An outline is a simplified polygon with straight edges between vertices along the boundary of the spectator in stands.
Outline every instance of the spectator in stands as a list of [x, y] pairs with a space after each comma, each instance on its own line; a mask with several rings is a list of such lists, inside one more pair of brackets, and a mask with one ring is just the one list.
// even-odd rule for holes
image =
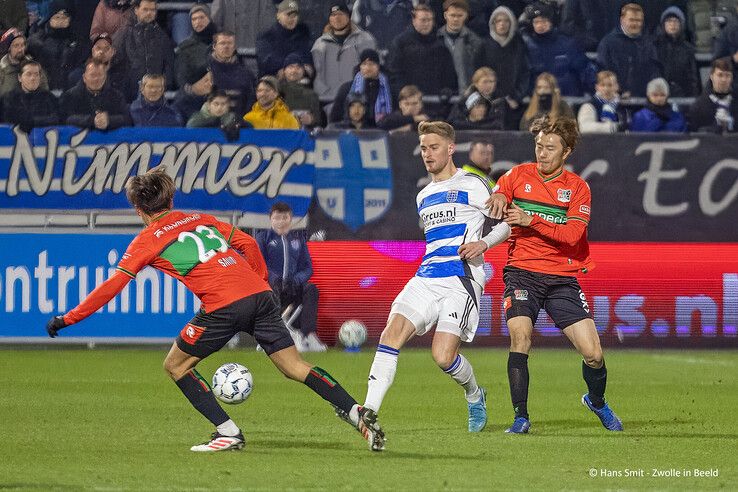
[[181, 115], [173, 108], [168, 104], [164, 96], [166, 86], [166, 82], [163, 75], [157, 74], [145, 74], [141, 81], [140, 93], [138, 97], [130, 106], [130, 113], [134, 126], [141, 127], [179, 127], [183, 126], [183, 121]]
[[[21, 32], [14, 28], [10, 28], [0, 38], [0, 52], [7, 52], [0, 60], [0, 98], [19, 86], [19, 81], [20, 67], [22, 62], [31, 61], [32, 57], [26, 54], [26, 38]], [[45, 73], [42, 69], [40, 87], [45, 90], [48, 90], [48, 81]]]
[[394, 111], [379, 121], [377, 126], [382, 129], [388, 131], [417, 131], [417, 125], [421, 122], [426, 121], [430, 119], [428, 115], [424, 113], [423, 102], [422, 100], [423, 94], [416, 86], [410, 85], [402, 88], [399, 93], [399, 110]]
[[274, 20], [277, 2], [270, 0], [214, 0], [211, 7], [213, 21], [221, 31], [226, 31], [234, 33], [236, 46], [240, 49], [254, 50], [258, 34], [271, 26]]
[[469, 3], [465, 0], [446, 0], [443, 4], [444, 9], [443, 16], [447, 23], [438, 30], [438, 36], [445, 44], [453, 59], [458, 85], [461, 92], [468, 86], [474, 71], [474, 64], [479, 60], [484, 46], [481, 38], [464, 25], [469, 15]]
[[208, 66], [205, 66], [191, 72], [185, 80], [185, 85], [178, 90], [173, 105], [182, 117], [183, 121], [189, 120], [192, 115], [200, 110], [206, 102], [208, 96], [213, 89], [213, 78]]
[[[92, 46], [90, 52], [90, 57], [94, 60], [105, 65], [107, 72], [107, 83], [123, 94], [127, 94], [129, 90], [129, 85], [126, 64], [116, 57], [115, 58], [116, 51], [113, 45], [112, 37], [108, 33], [103, 33], [96, 36], [92, 41]], [[70, 72], [69, 77], [69, 87], [74, 86], [81, 80], [86, 62], [86, 59], [81, 66]]]
[[110, 85], [106, 84], [107, 72], [105, 65], [97, 61], [91, 59], [86, 62], [83, 77], [80, 83], [64, 92], [60, 100], [60, 114], [62, 122], [67, 125], [99, 130], [112, 130], [124, 126], [130, 126], [131, 122], [127, 105], [124, 96]]
[[497, 0], [473, 0], [469, 2], [469, 16], [466, 22], [466, 26], [482, 40], [486, 39], [489, 35], [489, 20], [494, 10], [499, 6], [500, 2]]
[[491, 187], [495, 187], [495, 180], [491, 179], [492, 166], [494, 159], [494, 147], [492, 143], [480, 140], [473, 140], [470, 145], [470, 149], [468, 154], [469, 162], [461, 167], [462, 170], [476, 175], [484, 179]]
[[0, 32], [5, 32], [11, 28], [15, 28], [22, 33], [25, 33], [28, 27], [28, 15], [25, 0], [4, 0], [0, 2]]
[[541, 73], [548, 72], [555, 76], [563, 96], [581, 96], [585, 89], [590, 89], [586, 85], [586, 74], [589, 62], [583, 51], [578, 47], [573, 39], [557, 30], [553, 23], [554, 13], [552, 8], [545, 4], [537, 2], [530, 11], [532, 26], [532, 31], [524, 35], [529, 56], [531, 72], [531, 81], [529, 85], [533, 86], [537, 78]]
[[45, 68], [48, 75], [48, 85], [51, 90], [64, 90], [70, 87], [69, 77], [71, 72], [82, 64], [89, 55], [90, 43], [88, 39], [78, 39], [70, 26], [71, 18], [69, 7], [65, 0], [54, 0], [49, 8], [50, 17], [44, 26], [28, 39], [28, 53]]
[[90, 38], [93, 39], [103, 33], [108, 33], [115, 41], [120, 34], [135, 22], [135, 16], [132, 8], [132, 0], [100, 0], [100, 1], [95, 11], [89, 33]]
[[276, 17], [277, 21], [273, 26], [259, 35], [256, 41], [256, 51], [259, 76], [270, 75], [279, 76], [284, 64], [285, 57], [290, 54], [295, 54], [299, 56], [307, 73], [312, 76], [313, 72], [311, 51], [311, 38], [308, 27], [300, 21], [299, 9], [297, 0], [282, 0], [278, 5]]
[[284, 95], [284, 99], [285, 103], [290, 109], [303, 127], [310, 128], [317, 126], [322, 126], [322, 111], [319, 99], [316, 93], [306, 85], [302, 83], [305, 76], [304, 64], [298, 55], [293, 53], [287, 56], [285, 59], [280, 86]]
[[665, 79], [661, 78], [657, 78], [649, 82], [647, 89], [647, 96], [648, 102], [646, 106], [634, 114], [630, 126], [630, 130], [634, 132], [687, 132], [687, 127], [684, 116], [678, 111], [672, 108], [672, 105], [668, 102], [669, 92], [669, 85]]
[[281, 98], [279, 83], [275, 76], [264, 76], [259, 81], [256, 88], [256, 101], [251, 110], [243, 116], [243, 120], [249, 123], [256, 129], [299, 129], [301, 125]]
[[378, 50], [385, 50], [389, 49], [399, 33], [403, 32], [410, 26], [413, 14], [413, 2], [409, 0], [356, 0], [353, 5], [352, 21], [361, 28], [369, 32], [376, 41]]
[[239, 120], [235, 114], [230, 110], [230, 98], [223, 90], [214, 89], [208, 96], [200, 111], [193, 114], [189, 119], [186, 126], [189, 128], [220, 128], [224, 130], [239, 127]]
[[451, 54], [457, 76], [458, 87], [461, 92], [468, 86], [475, 68], [474, 64], [480, 58], [483, 47], [483, 41], [465, 25], [469, 12], [469, 5], [467, 0], [445, 0], [443, 4], [444, 10], [443, 16], [446, 22], [438, 31], [438, 36], [443, 42]]
[[729, 21], [721, 31], [715, 42], [714, 55], [714, 59], [729, 57], [732, 59], [733, 67], [733, 86], [734, 92], [738, 87], [738, 15], [735, 13], [738, 12], [738, 3], [734, 3], [732, 15]]
[[563, 98], [555, 77], [551, 73], [544, 72], [537, 77], [529, 105], [521, 119], [519, 129], [522, 131], [528, 131], [531, 123], [537, 118], [547, 115], [552, 120], [562, 117], [574, 118], [574, 114], [571, 108]]
[[685, 39], [685, 16], [679, 8], [673, 6], [666, 9], [661, 16], [661, 24], [655, 41], [657, 56], [659, 61], [663, 67], [664, 77], [669, 84], [671, 95], [675, 97], [692, 97], [698, 95], [700, 91], [699, 75], [695, 57], [695, 47]]
[[200, 72], [208, 66], [208, 60], [212, 47], [213, 39], [216, 29], [210, 17], [210, 11], [207, 5], [199, 3], [190, 8], [190, 20], [192, 28], [192, 35], [181, 42], [177, 48], [175, 59], [175, 68], [177, 87], [184, 87], [193, 72]]
[[329, 116], [329, 122], [341, 121], [345, 115], [347, 94], [352, 93], [364, 94], [366, 103], [366, 112], [365, 116], [368, 125], [374, 126], [386, 116], [392, 112], [392, 97], [388, 79], [381, 71], [379, 54], [374, 49], [366, 49], [360, 55], [359, 69], [352, 81], [344, 83], [338, 92]]
[[686, 25], [689, 25], [693, 35], [694, 43], [697, 52], [704, 53], [709, 53], [713, 52], [714, 33], [717, 29], [713, 22], [715, 0], [692, 0], [688, 2], [687, 11], [688, 20]]
[[485, 44], [480, 58], [475, 67], [490, 67], [498, 75], [497, 86], [497, 91], [500, 96], [506, 98], [508, 104], [505, 128], [512, 129], [517, 127], [520, 116], [520, 105], [523, 99], [528, 93], [530, 71], [527, 50], [523, 38], [517, 31], [517, 21], [511, 10], [506, 7], [498, 7], [493, 12], [489, 20], [489, 37], [485, 39]]
[[648, 81], [661, 76], [661, 66], [658, 61], [655, 46], [652, 39], [643, 31], [644, 15], [642, 7], [635, 3], [629, 3], [622, 6], [620, 18], [620, 26], [612, 31], [603, 38], [598, 47], [598, 62], [601, 68], [615, 73], [621, 85], [623, 97], [633, 96], [644, 97]]
[[55, 96], [50, 92], [40, 87], [42, 69], [39, 63], [35, 61], [26, 61], [21, 64], [19, 76], [19, 86], [14, 89], [4, 96], [2, 100], [2, 121], [19, 126], [21, 130], [27, 133], [34, 127], [52, 126], [59, 123], [58, 102]]
[[349, 93], [346, 97], [345, 105], [346, 109], [343, 119], [339, 121], [330, 123], [326, 128], [330, 129], [358, 130], [375, 128], [373, 120], [366, 118], [367, 110], [367, 104], [365, 94]]
[[452, 56], [445, 44], [437, 35], [434, 29], [434, 21], [433, 12], [428, 5], [419, 3], [413, 11], [412, 25], [401, 34], [396, 36], [388, 55], [388, 69], [390, 84], [396, 90], [407, 85], [415, 85], [426, 94], [438, 95], [443, 91], [450, 91], [455, 94], [458, 89], [458, 81]]
[[566, 34], [573, 37], [581, 49], [585, 51], [596, 51], [600, 42], [606, 34], [618, 27], [620, 23], [618, 14], [623, 3], [623, 0], [565, 0], [563, 7], [561, 21], [561, 30]]
[[505, 97], [500, 97], [496, 91], [497, 77], [495, 72], [488, 67], [483, 67], [476, 70], [472, 78], [472, 83], [465, 92], [462, 98], [454, 107], [449, 115], [448, 120], [453, 126], [459, 129], [489, 129], [500, 130], [504, 129], [507, 104]]
[[129, 81], [128, 101], [136, 97], [131, 88], [137, 88], [140, 80], [146, 73], [163, 74], [170, 83], [174, 80], [174, 48], [173, 43], [168, 34], [156, 23], [157, 0], [134, 0], [134, 13], [136, 17], [136, 23], [123, 31], [116, 43], [117, 55], [128, 65]]
[[[312, 48], [312, 55], [315, 72], [314, 88], [321, 101], [333, 101], [340, 86], [353, 79], [355, 67], [359, 65], [359, 56], [365, 49], [376, 49], [376, 43], [373, 36], [350, 22], [349, 10], [343, 0], [336, 0], [330, 6], [328, 25], [322, 35], [317, 39]], [[326, 107], [326, 111], [330, 112], [330, 107]]]
[[238, 115], [244, 115], [254, 102], [254, 77], [252, 73], [238, 58], [236, 54], [236, 36], [231, 32], [223, 31], [216, 34], [214, 38], [212, 55], [209, 60], [209, 65], [213, 80], [213, 84], [220, 89], [226, 91], [230, 98], [231, 110]]
[[687, 117], [689, 131], [706, 131], [719, 133], [730, 132], [735, 132], [738, 128], [736, 124], [738, 120], [738, 98], [732, 88], [733, 80], [733, 64], [730, 57], [725, 57], [712, 61], [710, 78], [700, 96], [691, 106]]
[[282, 312], [290, 305], [302, 307], [298, 320], [299, 333], [291, 333], [298, 351], [325, 351], [326, 347], [316, 335], [319, 291], [309, 280], [313, 273], [313, 267], [304, 231], [292, 231], [292, 209], [287, 203], [277, 202], [272, 207], [270, 212], [271, 230], [258, 233], [255, 238], [266, 262], [271, 288], [279, 298]]
[[627, 128], [628, 119], [627, 114], [620, 104], [618, 79], [615, 73], [608, 71], [600, 71], [597, 75], [596, 92], [591, 101], [582, 105], [579, 110], [578, 115], [579, 129], [581, 133], [615, 133]]

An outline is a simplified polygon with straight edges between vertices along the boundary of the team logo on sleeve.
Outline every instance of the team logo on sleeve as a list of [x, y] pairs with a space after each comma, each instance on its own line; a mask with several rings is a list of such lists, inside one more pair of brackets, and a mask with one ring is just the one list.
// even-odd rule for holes
[[590, 207], [586, 205], [581, 205], [579, 208], [579, 212], [588, 215], [590, 215]]
[[447, 192], [446, 197], [446, 201], [449, 203], [455, 203], [458, 199], [458, 190], [451, 190]]
[[563, 202], [570, 202], [571, 197], [571, 193], [572, 193], [570, 189], [558, 189], [557, 191], [558, 197], [558, 201]]

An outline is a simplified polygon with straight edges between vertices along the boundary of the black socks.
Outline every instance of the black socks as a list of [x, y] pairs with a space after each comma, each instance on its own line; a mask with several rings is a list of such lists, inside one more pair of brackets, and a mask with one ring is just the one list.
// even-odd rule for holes
[[315, 366], [310, 371], [303, 383], [324, 399], [348, 414], [356, 403], [357, 403], [333, 377], [327, 372], [319, 367]]
[[508, 359], [508, 375], [512, 405], [514, 409], [516, 417], [521, 417], [528, 418], [527, 403], [528, 395], [529, 375], [527, 363], [528, 355], [516, 352], [510, 352]]
[[176, 384], [191, 403], [193, 407], [209, 420], [216, 427], [229, 420], [229, 417], [216, 400], [208, 384], [197, 371], [194, 369], [187, 373], [180, 379], [176, 381]]
[[605, 403], [604, 396], [607, 378], [607, 372], [604, 360], [602, 367], [598, 369], [595, 369], [589, 366], [583, 361], [582, 364], [582, 374], [588, 388], [588, 392], [590, 400], [595, 408], [599, 409], [603, 407]]

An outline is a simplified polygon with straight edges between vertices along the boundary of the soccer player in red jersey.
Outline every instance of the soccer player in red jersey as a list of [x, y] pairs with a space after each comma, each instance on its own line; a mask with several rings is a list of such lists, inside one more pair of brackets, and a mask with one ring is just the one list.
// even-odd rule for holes
[[79, 322], [96, 311], [117, 295], [140, 270], [149, 265], [182, 282], [202, 301], [201, 309], [179, 334], [164, 361], [164, 368], [193, 406], [217, 428], [210, 440], [192, 447], [192, 451], [209, 452], [243, 448], [245, 443], [243, 433], [217, 402], [208, 385], [195, 368], [199, 361], [222, 348], [236, 333], [243, 331], [252, 335], [277, 367], [286, 377], [302, 383], [346, 414], [357, 429], [370, 441], [381, 428], [368, 428], [359, 420], [364, 411], [329, 373], [304, 361], [297, 352], [291, 337], [280, 316], [278, 302], [267, 281], [266, 265], [255, 240], [235, 227], [202, 213], [188, 213], [172, 210], [175, 184], [162, 168], [156, 168], [143, 175], [131, 178], [126, 185], [127, 197], [146, 226], [130, 244], [118, 265], [115, 273], [72, 310], [49, 321], [46, 330], [53, 339], [63, 327]]
[[527, 433], [530, 425], [527, 407], [529, 375], [527, 363], [533, 328], [542, 307], [583, 357], [582, 371], [589, 391], [582, 398], [582, 403], [595, 413], [607, 430], [622, 431], [622, 423], [606, 402], [604, 397], [607, 375], [598, 333], [588, 303], [575, 275], [585, 273], [594, 266], [589, 254], [587, 231], [590, 216], [591, 194], [587, 183], [575, 174], [564, 169], [565, 159], [571, 155], [579, 136], [576, 121], [570, 118], [550, 119], [544, 116], [533, 123], [531, 130], [535, 137], [536, 162], [520, 164], [501, 177], [487, 203], [493, 217], [502, 218], [512, 227], [507, 264], [502, 275], [505, 283], [504, 305], [511, 342], [508, 364], [508, 375], [515, 419], [508, 433]]

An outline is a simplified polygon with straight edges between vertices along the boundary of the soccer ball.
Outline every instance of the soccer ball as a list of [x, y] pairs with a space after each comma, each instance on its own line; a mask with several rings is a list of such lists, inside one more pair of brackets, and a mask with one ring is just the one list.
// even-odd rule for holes
[[237, 363], [226, 363], [219, 367], [213, 376], [212, 383], [212, 390], [215, 396], [221, 401], [227, 404], [238, 404], [243, 402], [248, 398], [252, 391], [253, 387], [253, 378], [248, 368]]
[[366, 341], [367, 335], [367, 330], [364, 324], [357, 320], [347, 320], [341, 325], [338, 336], [341, 343], [348, 349], [357, 349]]

